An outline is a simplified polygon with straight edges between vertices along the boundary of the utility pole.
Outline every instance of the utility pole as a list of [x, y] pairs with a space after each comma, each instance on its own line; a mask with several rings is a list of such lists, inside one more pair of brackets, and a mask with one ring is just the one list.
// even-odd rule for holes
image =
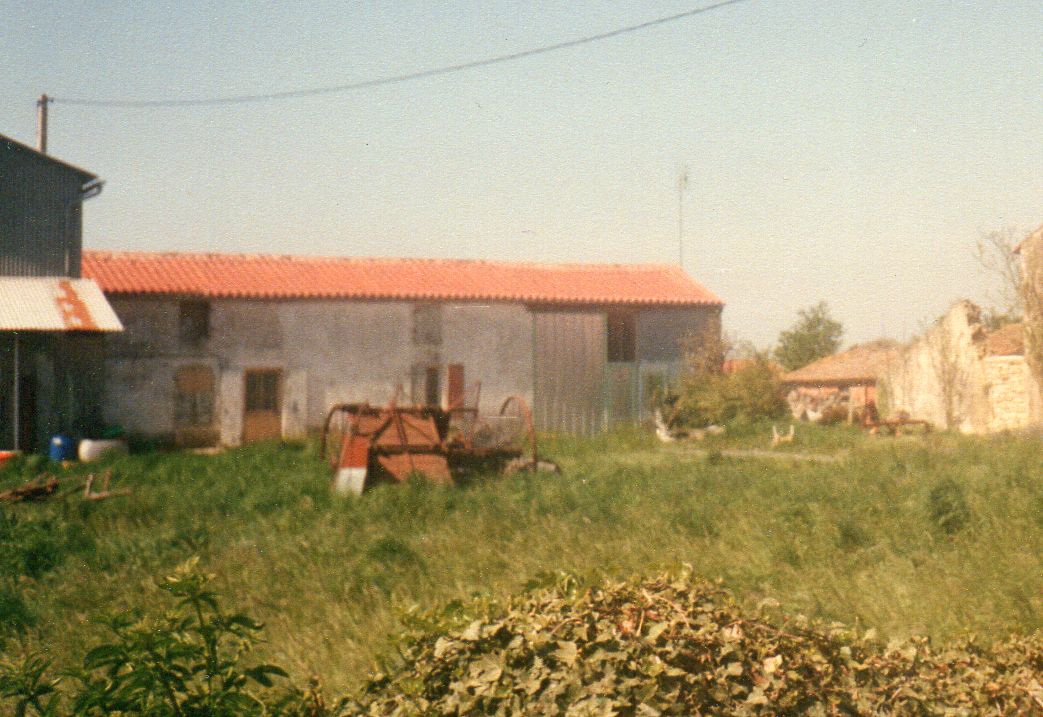
[[687, 165], [682, 164], [679, 170], [678, 183], [678, 237], [679, 265], [683, 268], [684, 257], [683, 244], [683, 203], [684, 193], [688, 187], [689, 178]]
[[52, 101], [44, 92], [37, 101], [38, 113], [38, 124], [37, 147], [40, 152], [46, 154], [47, 150], [48, 118], [48, 104]]

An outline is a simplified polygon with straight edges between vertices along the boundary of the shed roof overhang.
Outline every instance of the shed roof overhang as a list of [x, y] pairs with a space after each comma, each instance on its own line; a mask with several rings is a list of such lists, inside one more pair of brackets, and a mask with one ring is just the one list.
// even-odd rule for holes
[[0, 277], [0, 331], [59, 331], [119, 332], [123, 330], [122, 324], [96, 283], [92, 280], [61, 277]]

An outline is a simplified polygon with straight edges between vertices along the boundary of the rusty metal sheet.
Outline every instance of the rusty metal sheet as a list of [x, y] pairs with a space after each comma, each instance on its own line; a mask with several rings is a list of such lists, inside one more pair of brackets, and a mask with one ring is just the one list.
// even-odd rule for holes
[[391, 416], [391, 420], [374, 443], [378, 447], [390, 447], [401, 446], [416, 450], [432, 450], [440, 446], [441, 442], [435, 422], [431, 417], [418, 416], [402, 411], [396, 411]]
[[421, 474], [429, 480], [441, 484], [449, 484], [453, 483], [447, 460], [444, 456], [432, 454], [412, 454], [384, 455], [378, 456], [378, 461], [382, 467], [398, 481], [406, 481], [412, 472]]
[[77, 331], [108, 332], [123, 331], [122, 324], [98, 287], [92, 280], [57, 277], [0, 277], [0, 331]]

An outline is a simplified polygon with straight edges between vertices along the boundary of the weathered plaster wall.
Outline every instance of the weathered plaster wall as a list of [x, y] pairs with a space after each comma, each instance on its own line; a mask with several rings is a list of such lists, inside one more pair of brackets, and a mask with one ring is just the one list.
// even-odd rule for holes
[[893, 414], [904, 412], [914, 418], [927, 420], [936, 426], [970, 432], [985, 430], [988, 413], [981, 366], [984, 333], [978, 308], [969, 302], [961, 301], [954, 305], [946, 315], [904, 349], [892, 367], [884, 372], [884, 381], [888, 388], [889, 406]]
[[531, 406], [533, 401], [533, 316], [523, 305], [505, 304], [452, 304], [443, 307], [443, 332], [442, 357], [445, 364], [456, 363], [463, 364], [466, 384], [481, 380], [481, 409], [487, 412], [495, 412], [507, 397], [514, 394], [521, 394]]
[[[210, 307], [210, 338], [195, 345], [183, 345], [179, 336], [177, 299], [150, 297], [113, 297], [111, 302], [127, 329], [108, 344], [106, 419], [138, 434], [171, 435], [174, 430], [175, 375], [180, 366], [208, 365], [215, 374], [215, 414], [221, 442], [232, 446], [241, 442], [245, 370], [274, 367], [283, 371], [282, 432], [287, 438], [320, 426], [330, 405], [339, 402], [387, 402], [398, 383], [409, 389], [412, 367], [421, 357], [412, 342], [413, 305], [407, 302], [214, 300]], [[467, 381], [482, 380], [483, 407], [488, 410], [513, 392], [532, 398], [531, 314], [521, 305], [459, 305], [443, 306], [443, 339], [439, 363], [464, 363]]]

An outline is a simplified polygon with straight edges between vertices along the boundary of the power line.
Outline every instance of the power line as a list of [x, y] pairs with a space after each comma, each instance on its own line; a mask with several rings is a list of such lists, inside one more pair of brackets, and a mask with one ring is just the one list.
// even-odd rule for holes
[[713, 4], [638, 24], [594, 35], [508, 54], [420, 71], [387, 77], [329, 86], [282, 91], [269, 93], [190, 99], [135, 100], [76, 98], [50, 98], [52, 102], [60, 104], [105, 107], [129, 107], [148, 108], [238, 104], [332, 94], [405, 82], [413, 80], [438, 76], [512, 61], [596, 42], [615, 37], [678, 21], [750, 0], [722, 0]]

